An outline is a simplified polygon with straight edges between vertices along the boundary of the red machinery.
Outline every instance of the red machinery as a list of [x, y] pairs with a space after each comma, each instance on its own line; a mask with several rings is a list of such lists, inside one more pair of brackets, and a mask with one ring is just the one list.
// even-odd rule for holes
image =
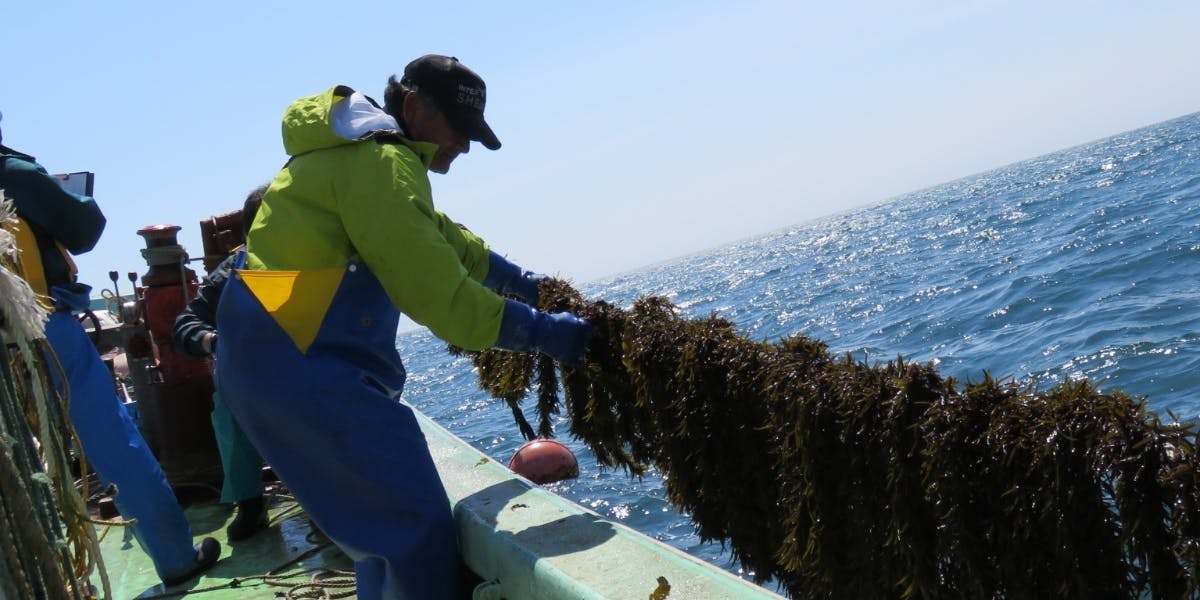
[[150, 268], [142, 277], [142, 285], [137, 288], [140, 315], [149, 330], [156, 361], [155, 366], [164, 384], [180, 384], [188, 382], [199, 385], [207, 383], [210, 389], [212, 384], [210, 371], [204, 361], [186, 360], [175, 351], [171, 341], [171, 334], [176, 318], [196, 294], [198, 283], [194, 271], [186, 266], [188, 257], [184, 248], [177, 243], [176, 235], [181, 228], [175, 225], [152, 225], [139, 230], [138, 234], [145, 238], [146, 246], [141, 252]]
[[177, 242], [178, 225], [152, 225], [137, 231], [145, 239], [146, 247], [141, 252], [149, 268], [135, 288], [136, 311], [123, 311], [126, 322], [133, 313], [137, 321], [123, 323], [121, 328], [127, 328], [125, 350], [142, 433], [173, 486], [192, 485], [219, 487], [222, 478], [221, 465], [209, 415], [212, 409], [213, 379], [207, 362], [186, 359], [177, 353], [172, 344], [171, 335], [175, 320], [190, 299], [195, 296], [198, 284], [194, 271], [187, 267], [188, 254]]
[[200, 228], [205, 255], [203, 261], [206, 272], [211, 272], [217, 265], [237, 248], [245, 243], [244, 222], [242, 210], [212, 216], [200, 222]]

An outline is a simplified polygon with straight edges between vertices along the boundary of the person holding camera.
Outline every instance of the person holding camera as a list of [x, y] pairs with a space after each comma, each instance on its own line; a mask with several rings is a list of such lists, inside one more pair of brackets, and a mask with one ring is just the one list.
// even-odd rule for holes
[[220, 543], [209, 536], [193, 547], [192, 529], [160, 466], [116, 394], [110, 373], [74, 313], [90, 308], [90, 286], [79, 282], [71, 255], [92, 251], [107, 223], [94, 198], [68, 191], [32, 157], [0, 144], [0, 184], [4, 197], [13, 201], [18, 219], [15, 228], [21, 274], [34, 291], [53, 305], [44, 331], [65, 376], [64, 382], [52, 368], [53, 383], [69, 403], [69, 417], [79, 437], [87, 461], [103, 481], [118, 488], [113, 500], [124, 519], [136, 520], [131, 526], [136, 539], [151, 559], [162, 582], [168, 586], [183, 583], [211, 567], [219, 559]]

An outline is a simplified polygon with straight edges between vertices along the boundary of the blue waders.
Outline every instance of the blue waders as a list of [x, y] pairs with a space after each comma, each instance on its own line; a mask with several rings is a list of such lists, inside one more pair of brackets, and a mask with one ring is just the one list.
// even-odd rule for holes
[[124, 519], [137, 519], [131, 530], [152, 561], [161, 579], [177, 575], [194, 567], [195, 551], [192, 545], [192, 530], [159, 464], [130, 418], [115, 391], [111, 375], [79, 322], [67, 312], [53, 312], [46, 326], [46, 336], [61, 363], [69, 385], [70, 419], [80, 438], [87, 460], [103, 482], [117, 485], [118, 492], [113, 500]]
[[220, 395], [248, 437], [315, 522], [355, 563], [358, 597], [363, 600], [388, 599], [440, 600], [459, 597], [460, 573], [455, 529], [449, 502], [412, 409], [397, 401], [406, 376], [395, 343], [399, 314], [377, 280], [364, 265], [351, 263], [344, 271], [313, 340], [304, 353], [251, 291], [240, 273], [230, 279], [223, 292], [217, 313], [222, 335], [216, 370]]

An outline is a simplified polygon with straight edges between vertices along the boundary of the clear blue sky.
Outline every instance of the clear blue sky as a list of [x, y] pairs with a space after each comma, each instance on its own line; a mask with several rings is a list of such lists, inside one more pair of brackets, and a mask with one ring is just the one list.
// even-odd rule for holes
[[1194, 0], [929, 2], [667, 1], [657, 2], [241, 2], [7, 2], [0, 10], [0, 36], [6, 49], [0, 82], [4, 143], [34, 155], [52, 172], [95, 171], [95, 193], [110, 225], [96, 250], [78, 259], [83, 281], [106, 288], [108, 270], [144, 272], [137, 229], [157, 222], [183, 225], [180, 239], [194, 258], [201, 254], [198, 221], [239, 207], [247, 190], [271, 178], [284, 161], [278, 120], [289, 101], [342, 82], [380, 99], [385, 79], [421, 53], [454, 54], [484, 77], [489, 90], [487, 117], [505, 146], [495, 153], [476, 145], [444, 176], [432, 175], [436, 205], [527, 268], [583, 283], [1200, 110], [1200, 3]]

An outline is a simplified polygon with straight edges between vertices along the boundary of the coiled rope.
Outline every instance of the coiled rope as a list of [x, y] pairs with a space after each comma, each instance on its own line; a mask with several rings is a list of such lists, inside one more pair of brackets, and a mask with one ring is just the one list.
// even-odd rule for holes
[[[4, 557], [0, 564], [0, 595], [11, 593], [20, 598], [93, 598], [90, 576], [99, 573], [105, 597], [111, 597], [109, 582], [103, 567], [97, 538], [84, 501], [86, 491], [78, 489], [71, 473], [71, 449], [79, 450], [78, 440], [68, 418], [68, 402], [52, 387], [50, 373], [63, 373], [42, 333], [47, 314], [28, 284], [18, 275], [19, 257], [14, 237], [8, 229], [0, 228], [0, 344], [4, 348], [0, 368], [0, 522], [0, 541]], [[0, 224], [15, 224], [15, 214], [11, 202], [0, 200]]]

